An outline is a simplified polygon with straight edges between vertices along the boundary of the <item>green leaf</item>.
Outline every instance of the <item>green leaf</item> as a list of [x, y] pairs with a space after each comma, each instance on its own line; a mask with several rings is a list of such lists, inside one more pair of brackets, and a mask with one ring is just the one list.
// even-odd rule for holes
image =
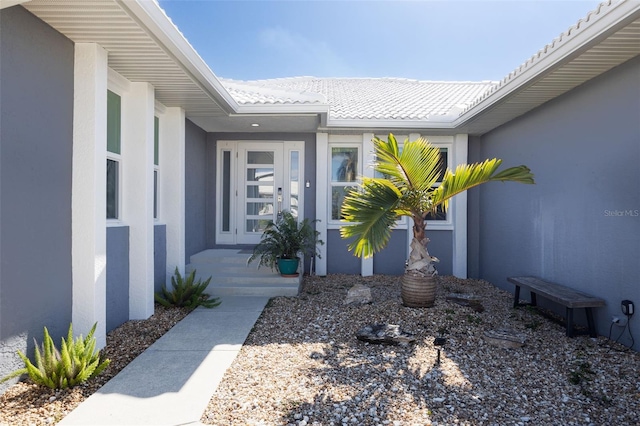
[[96, 340], [93, 336], [98, 323], [95, 323], [87, 337], [83, 339], [81, 335], [74, 341], [73, 336], [72, 325], [70, 324], [66, 339], [62, 337], [60, 352], [55, 346], [47, 328], [44, 326], [44, 336], [41, 350], [36, 341], [35, 348], [35, 365], [19, 350], [18, 354], [25, 364], [25, 368], [17, 370], [1, 380], [4, 381], [26, 372], [34, 383], [54, 389], [62, 389], [82, 383], [103, 371], [111, 362], [107, 359], [101, 360], [99, 351], [95, 351]]
[[194, 309], [199, 306], [210, 308], [217, 306], [221, 303], [218, 298], [211, 299], [209, 294], [204, 293], [211, 280], [211, 276], [206, 281], [196, 280], [196, 271], [194, 270], [184, 278], [181, 274], [176, 266], [173, 277], [171, 277], [172, 287], [172, 291], [168, 290], [165, 285], [162, 286], [161, 291], [154, 294], [154, 300], [161, 305], [168, 307], [185, 307], [190, 309]]

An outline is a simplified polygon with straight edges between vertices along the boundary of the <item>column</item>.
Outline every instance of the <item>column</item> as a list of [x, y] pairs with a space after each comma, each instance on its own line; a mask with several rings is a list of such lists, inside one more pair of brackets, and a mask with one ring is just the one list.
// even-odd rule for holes
[[72, 319], [75, 333], [86, 335], [96, 321], [98, 325], [95, 333], [98, 349], [106, 346], [106, 150], [107, 88], [108, 54], [102, 47], [93, 43], [75, 43], [74, 87], [73, 161], [72, 180], [72, 274], [73, 284]]

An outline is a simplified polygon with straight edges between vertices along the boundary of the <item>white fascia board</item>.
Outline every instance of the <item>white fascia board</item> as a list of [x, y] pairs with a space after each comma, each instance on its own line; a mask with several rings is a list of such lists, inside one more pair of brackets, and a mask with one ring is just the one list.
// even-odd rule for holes
[[182, 66], [205, 92], [211, 97], [212, 101], [219, 105], [226, 113], [231, 113], [237, 110], [238, 104], [228, 92], [208, 66], [160, 7], [156, 1], [140, 0], [129, 1], [117, 0], [118, 4], [125, 10], [129, 12], [131, 17], [137, 21], [159, 44], [165, 48], [167, 53]]
[[598, 10], [589, 14], [585, 20], [581, 20], [573, 27], [535, 54], [517, 69], [504, 78], [502, 86], [498, 86], [494, 92], [462, 114], [453, 123], [453, 127], [460, 127], [479, 113], [487, 109], [520, 88], [527, 85], [537, 78], [545, 74], [554, 67], [569, 59], [587, 48], [592, 44], [621, 26], [626, 25], [640, 17], [640, 1], [619, 1], [607, 6], [601, 3]]
[[241, 105], [236, 110], [236, 114], [245, 114], [249, 115], [262, 114], [268, 115], [279, 114], [326, 114], [329, 110], [329, 106], [325, 104], [253, 104], [251, 105]]
[[0, 0], [0, 9], [2, 9], [10, 7], [24, 3], [25, 3], [31, 0]]
[[437, 121], [415, 120], [398, 120], [354, 119], [342, 119], [338, 120], [332, 119], [327, 119], [327, 127], [332, 128], [346, 128], [369, 129], [386, 129], [390, 128], [409, 129], [454, 129], [455, 127], [452, 121]]

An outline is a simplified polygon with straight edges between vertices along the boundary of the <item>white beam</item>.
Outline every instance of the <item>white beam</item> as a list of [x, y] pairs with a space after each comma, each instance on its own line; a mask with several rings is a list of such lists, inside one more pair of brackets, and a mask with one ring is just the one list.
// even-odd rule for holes
[[[363, 133], [362, 138], [362, 159], [363, 157], [362, 172], [363, 176], [371, 178], [374, 177], [374, 171], [371, 165], [375, 157], [372, 139], [374, 138], [374, 133]], [[361, 276], [370, 276], [374, 274], [374, 256], [361, 259]]]
[[106, 156], [107, 80], [108, 58], [107, 52], [97, 44], [89, 43], [76, 43], [74, 55], [74, 106], [73, 141], [72, 192], [72, 310], [72, 319], [75, 333], [86, 335], [94, 323], [98, 323], [95, 335], [98, 348], [106, 346]]
[[[452, 201], [453, 205], [453, 267], [453, 275], [459, 278], [467, 278], [467, 196], [466, 191], [455, 196]], [[454, 143], [453, 147], [455, 164], [454, 169], [457, 164], [467, 163], [468, 159], [468, 134], [457, 134], [454, 138]]]
[[154, 248], [153, 185], [154, 125], [155, 102], [153, 85], [142, 83], [131, 83], [129, 92], [122, 99], [122, 156], [123, 160], [122, 173], [123, 210], [122, 219], [130, 228], [129, 257], [130, 268], [129, 295], [129, 319], [145, 319], [153, 315], [154, 305]]
[[160, 218], [166, 225], [166, 282], [168, 286], [177, 266], [182, 275], [185, 271], [185, 131], [185, 111], [178, 107], [166, 108], [166, 112], [160, 117], [159, 176], [159, 187], [160, 197], [159, 210]]
[[327, 247], [329, 244], [327, 238], [327, 225], [329, 217], [328, 214], [329, 210], [328, 205], [328, 166], [329, 162], [328, 155], [328, 133], [316, 133], [316, 162], [317, 166], [316, 173], [316, 219], [320, 219], [316, 224], [316, 230], [320, 233], [319, 238], [326, 243], [319, 246], [319, 250], [321, 257], [316, 259], [316, 274], [320, 276], [327, 276]]

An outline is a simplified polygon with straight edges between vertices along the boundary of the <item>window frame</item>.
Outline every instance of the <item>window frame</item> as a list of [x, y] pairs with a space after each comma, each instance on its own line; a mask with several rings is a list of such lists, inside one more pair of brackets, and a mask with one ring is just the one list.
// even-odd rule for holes
[[160, 116], [154, 114], [154, 136], [153, 177], [153, 218], [155, 222], [160, 222], [160, 198], [161, 194], [160, 187]]
[[[328, 147], [328, 156], [329, 160], [327, 166], [328, 191], [327, 196], [327, 225], [328, 229], [338, 229], [348, 223], [341, 219], [333, 219], [333, 188], [338, 187], [349, 187], [354, 186], [359, 187], [361, 186], [360, 181], [363, 174], [363, 148], [362, 143], [348, 142], [329, 142]], [[355, 181], [333, 181], [333, 174], [332, 165], [333, 159], [333, 148], [352, 148], [357, 150], [357, 161]]]
[[[115, 198], [116, 210], [115, 217], [108, 217], [106, 210], [105, 213], [107, 225], [116, 225], [122, 223], [122, 200], [123, 196], [122, 191], [123, 162], [122, 149], [122, 95], [120, 92], [109, 87], [107, 90], [107, 115], [106, 119], [107, 135], [105, 161], [105, 168], [108, 161], [113, 161], [117, 164], [116, 187], [116, 193]], [[118, 148], [120, 152], [114, 152], [109, 150], [109, 97], [109, 92], [119, 97], [119, 118], [118, 122], [120, 126]], [[107, 206], [108, 204], [106, 190], [106, 186], [105, 188], [105, 199]], [[105, 179], [106, 177], [107, 170], [105, 169]]]

